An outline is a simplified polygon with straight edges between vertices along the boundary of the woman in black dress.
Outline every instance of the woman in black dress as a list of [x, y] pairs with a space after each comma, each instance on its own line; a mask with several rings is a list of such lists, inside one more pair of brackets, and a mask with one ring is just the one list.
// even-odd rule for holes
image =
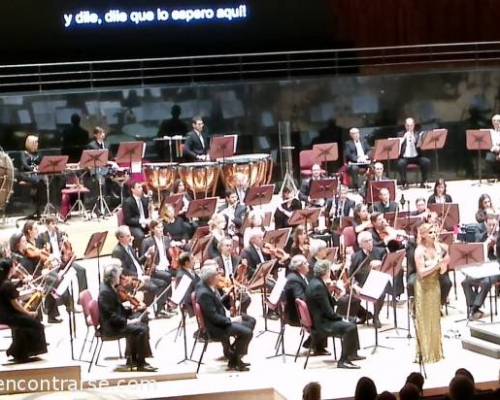
[[38, 150], [38, 137], [34, 135], [27, 135], [25, 142], [25, 151], [21, 153], [21, 159], [20, 172], [22, 180], [30, 183], [34, 192], [33, 201], [36, 207], [35, 213], [32, 217], [40, 217], [46, 199], [46, 188], [44, 178], [36, 173], [41, 160]]
[[19, 295], [15, 285], [9, 280], [9, 276], [13, 268], [13, 264], [11, 260], [3, 259], [0, 262], [0, 323], [8, 326], [12, 331], [12, 343], [7, 351], [7, 355], [13, 357], [15, 362], [28, 362], [30, 358], [47, 352], [47, 346], [45, 338], [44, 326], [40, 322], [36, 320], [36, 312], [29, 312], [24, 309], [17, 299]]

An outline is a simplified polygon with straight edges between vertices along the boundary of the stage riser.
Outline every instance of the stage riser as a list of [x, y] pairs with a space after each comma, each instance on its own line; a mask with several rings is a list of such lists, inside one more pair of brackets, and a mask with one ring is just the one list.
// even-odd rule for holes
[[478, 353], [497, 359], [500, 359], [500, 346], [486, 341], [474, 338], [467, 339], [462, 339], [462, 348]]
[[490, 328], [476, 327], [470, 327], [471, 336], [485, 341], [500, 345], [500, 325], [494, 325]]

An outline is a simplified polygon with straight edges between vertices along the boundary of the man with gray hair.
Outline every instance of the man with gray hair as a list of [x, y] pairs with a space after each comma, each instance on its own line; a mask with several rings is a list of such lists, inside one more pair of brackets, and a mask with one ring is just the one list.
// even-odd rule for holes
[[329, 336], [342, 337], [342, 350], [341, 355], [337, 364], [337, 368], [356, 369], [361, 368], [351, 362], [366, 358], [356, 354], [359, 347], [357, 328], [355, 324], [350, 322], [345, 321], [334, 311], [335, 301], [330, 293], [326, 283], [330, 280], [330, 264], [328, 260], [323, 260], [316, 263], [313, 270], [314, 276], [310, 281], [305, 294], [306, 298], [306, 302], [313, 320], [313, 342], [321, 341]]
[[127, 359], [126, 368], [118, 368], [117, 371], [128, 371], [135, 367], [137, 371], [154, 372], [158, 369], [151, 366], [145, 361], [146, 357], [151, 357], [151, 351], [149, 343], [149, 330], [148, 325], [139, 318], [134, 318], [131, 310], [124, 307], [121, 302], [117, 292], [117, 287], [120, 283], [120, 279], [122, 271], [116, 259], [109, 264], [105, 268], [102, 282], [99, 289], [98, 303], [100, 318], [100, 330], [103, 336], [120, 337], [125, 337], [127, 341], [127, 345], [125, 354]]
[[[200, 274], [201, 280], [196, 289], [196, 300], [200, 306], [204, 317], [206, 328], [209, 338], [221, 341], [223, 347], [224, 355], [229, 359], [228, 366], [228, 370], [248, 371], [249, 364], [242, 361], [242, 357], [247, 354], [248, 346], [253, 336], [253, 330], [255, 326], [255, 319], [247, 315], [230, 318], [226, 316], [225, 308], [220, 298], [217, 293], [217, 284], [220, 278], [218, 270], [216, 265], [209, 265], [202, 268]], [[230, 344], [230, 337], [235, 337], [234, 344]]]

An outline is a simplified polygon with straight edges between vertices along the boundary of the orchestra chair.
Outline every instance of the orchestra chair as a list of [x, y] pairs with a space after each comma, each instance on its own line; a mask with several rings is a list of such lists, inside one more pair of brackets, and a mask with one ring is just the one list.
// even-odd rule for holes
[[117, 222], [118, 226], [126, 225], [125, 224], [125, 220], [123, 210], [121, 207], [117, 209], [115, 215], [116, 213]]
[[357, 236], [353, 226], [346, 226], [342, 231], [341, 235], [343, 236], [344, 240], [344, 245], [346, 248], [349, 247], [353, 247], [354, 251], [358, 250]]
[[[311, 339], [306, 358], [304, 365], [304, 369], [306, 369], [312, 348], [314, 347], [314, 340], [312, 334], [314, 330], [312, 319], [307, 303], [304, 300], [296, 298], [295, 301], [297, 309], [299, 316], [300, 324], [302, 329], [300, 342], [295, 356], [295, 363], [297, 359], [306, 333], [311, 334]], [[334, 358], [337, 359], [335, 341], [335, 337], [332, 337], [333, 341]]]
[[[86, 332], [85, 336], [80, 353], [79, 358], [77, 358], [81, 361], [86, 344], [89, 342], [88, 337], [90, 332], [90, 328], [93, 327], [92, 319], [90, 313], [90, 304], [93, 299], [91, 294], [88, 289], [81, 292], [79, 298], [80, 304], [82, 308], [82, 312], [83, 314], [86, 327]], [[93, 345], [94, 337], [90, 343], [89, 353]]]
[[119, 350], [119, 357], [122, 358], [122, 355], [120, 343], [120, 339], [124, 338], [124, 335], [110, 336], [105, 336], [101, 334], [100, 327], [100, 313], [97, 300], [94, 299], [90, 301], [88, 309], [94, 329], [94, 338], [92, 339], [92, 343], [95, 339], [96, 343], [89, 365], [88, 372], [90, 373], [93, 364], [98, 365], [98, 361], [104, 342], [113, 341], [117, 341]]
[[[318, 162], [318, 161], [313, 150], [302, 150], [299, 154], [299, 161], [301, 177], [310, 177], [312, 174], [312, 167], [315, 163], [322, 165], [322, 162]], [[326, 169], [325, 171], [322, 167], [321, 172], [322, 175], [326, 174]]]

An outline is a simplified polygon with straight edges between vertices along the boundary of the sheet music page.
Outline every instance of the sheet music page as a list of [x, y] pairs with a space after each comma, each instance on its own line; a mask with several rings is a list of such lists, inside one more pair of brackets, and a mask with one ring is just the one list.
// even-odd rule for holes
[[473, 279], [479, 279], [496, 276], [500, 275], [500, 267], [498, 261], [491, 261], [493, 262], [488, 262], [481, 265], [466, 267], [461, 269], [461, 272], [467, 276]]
[[364, 284], [360, 293], [363, 296], [368, 297], [373, 299], [377, 299], [381, 296], [391, 279], [390, 275], [376, 270], [372, 270], [369, 274], [367, 279]]
[[61, 282], [55, 291], [57, 295], [61, 297], [68, 288], [72, 279], [77, 277], [76, 276], [76, 271], [72, 268], [65, 274]]
[[179, 283], [173, 291], [171, 299], [171, 301], [175, 304], [179, 305], [182, 301], [183, 300], [192, 280], [188, 275], [183, 275]]
[[287, 281], [285, 276], [279, 276], [278, 279], [275, 284], [268, 299], [269, 303], [273, 304], [273, 305], [278, 303]]

